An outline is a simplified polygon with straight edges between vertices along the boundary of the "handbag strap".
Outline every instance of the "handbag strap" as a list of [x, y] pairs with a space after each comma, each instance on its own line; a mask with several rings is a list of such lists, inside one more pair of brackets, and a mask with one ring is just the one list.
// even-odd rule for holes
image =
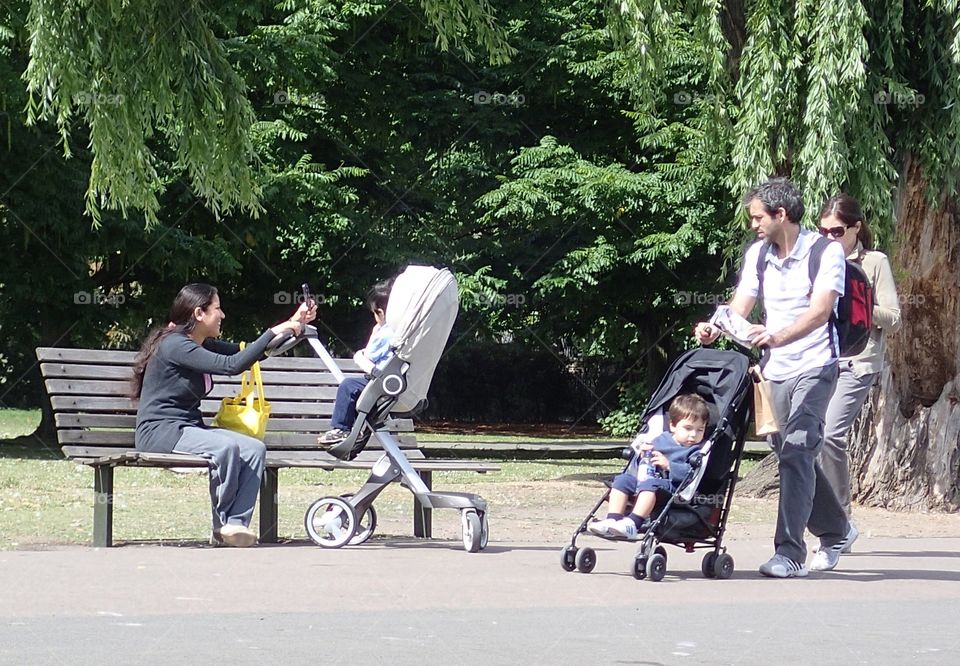
[[[265, 403], [264, 389], [259, 360], [252, 365], [251, 370], [253, 378], [253, 386], [254, 386], [261, 405]], [[250, 402], [252, 402], [252, 390], [249, 398]]]
[[752, 365], [749, 369], [749, 374], [758, 382], [762, 382], [766, 379], [763, 377], [761, 369], [759, 365]]
[[[241, 381], [240, 390], [236, 398], [236, 402], [246, 402], [248, 405], [252, 405], [253, 399], [254, 386], [255, 386], [249, 370], [245, 370], [241, 376]], [[239, 345], [241, 352], [245, 347], [245, 342], [240, 341]]]
[[[265, 400], [263, 383], [260, 365], [258, 360], [248, 370], [244, 371], [241, 381], [241, 389], [238, 398], [245, 401], [248, 406], [252, 407], [254, 402], [254, 395], [255, 391], [262, 405]], [[242, 351], [245, 347], [245, 342], [240, 342], [240, 348]]]

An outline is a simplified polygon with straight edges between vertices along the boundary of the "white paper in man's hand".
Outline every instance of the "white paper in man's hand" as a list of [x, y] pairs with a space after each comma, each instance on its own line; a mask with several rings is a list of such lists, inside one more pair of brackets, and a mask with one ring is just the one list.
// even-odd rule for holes
[[738, 344], [749, 349], [752, 345], [748, 330], [751, 325], [750, 322], [742, 317], [725, 304], [718, 307], [708, 323], [718, 327], [723, 334]]

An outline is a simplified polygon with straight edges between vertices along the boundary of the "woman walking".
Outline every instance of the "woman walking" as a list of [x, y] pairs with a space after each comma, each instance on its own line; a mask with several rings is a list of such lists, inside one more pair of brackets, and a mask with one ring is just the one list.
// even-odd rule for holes
[[[838, 241], [842, 246], [847, 259], [860, 264], [873, 288], [875, 299], [872, 315], [873, 326], [866, 348], [856, 356], [839, 358], [839, 377], [826, 413], [824, 440], [819, 459], [823, 471], [849, 517], [851, 500], [849, 465], [847, 446], [848, 431], [859, 414], [870, 388], [878, 378], [883, 362], [886, 335], [898, 330], [901, 322], [899, 301], [889, 261], [885, 254], [872, 249], [872, 235], [857, 200], [847, 194], [838, 194], [827, 201], [823, 207], [820, 218], [820, 233]], [[859, 533], [851, 521], [851, 531], [843, 552], [848, 552]]]

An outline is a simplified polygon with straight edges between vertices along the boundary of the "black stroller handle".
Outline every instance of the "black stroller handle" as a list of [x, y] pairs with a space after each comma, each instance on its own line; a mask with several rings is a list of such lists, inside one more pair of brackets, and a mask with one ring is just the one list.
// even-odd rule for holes
[[286, 330], [276, 335], [268, 344], [265, 352], [266, 356], [278, 356], [285, 353], [307, 338], [318, 336], [317, 329], [313, 326], [307, 324], [302, 326], [302, 332], [298, 335], [294, 335], [292, 331]]

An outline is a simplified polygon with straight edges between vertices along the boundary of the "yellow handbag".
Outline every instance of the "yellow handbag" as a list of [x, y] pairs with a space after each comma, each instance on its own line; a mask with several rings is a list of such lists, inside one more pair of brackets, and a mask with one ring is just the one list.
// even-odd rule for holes
[[[224, 398], [213, 421], [213, 426], [231, 430], [263, 440], [267, 427], [267, 423], [271, 410], [271, 406], [264, 396], [264, 390], [259, 362], [255, 362], [251, 368], [242, 375], [240, 391], [235, 397]], [[244, 343], [240, 343], [240, 348], [244, 349]]]

